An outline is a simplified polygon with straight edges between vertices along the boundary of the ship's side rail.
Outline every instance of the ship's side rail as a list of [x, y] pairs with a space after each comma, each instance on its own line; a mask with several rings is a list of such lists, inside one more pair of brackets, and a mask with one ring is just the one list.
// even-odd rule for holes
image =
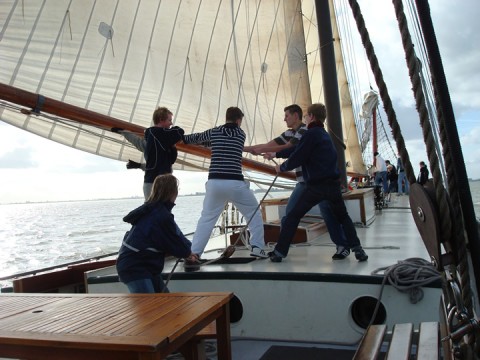
[[414, 327], [412, 323], [398, 324], [394, 325], [391, 333], [387, 333], [387, 325], [370, 325], [361, 341], [359, 346], [354, 356], [354, 360], [370, 360], [379, 358], [380, 354], [382, 353], [382, 349], [387, 348], [385, 358], [390, 360], [403, 359], [411, 359], [413, 354], [415, 359], [430, 360], [435, 360], [439, 359], [440, 348], [439, 341], [439, 326], [438, 322], [424, 322], [420, 324], [418, 331], [414, 331]]

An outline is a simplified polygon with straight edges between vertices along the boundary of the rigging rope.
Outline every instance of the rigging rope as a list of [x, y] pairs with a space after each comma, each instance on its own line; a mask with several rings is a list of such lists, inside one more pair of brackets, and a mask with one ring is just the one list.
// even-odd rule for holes
[[[471, 315], [473, 314], [472, 303], [472, 295], [468, 270], [467, 256], [463, 232], [461, 225], [463, 223], [460, 209], [454, 208], [455, 220], [453, 226], [450, 219], [447, 199], [448, 195], [441, 181], [441, 175], [433, 137], [430, 125], [418, 68], [418, 60], [415, 54], [409, 33], [406, 19], [403, 10], [402, 0], [393, 0], [396, 15], [402, 37], [402, 42], [405, 51], [410, 76], [414, 90], [416, 103], [420, 116], [424, 139], [427, 146], [427, 152], [433, 175], [436, 201], [440, 210], [441, 235], [443, 244], [449, 244], [449, 238], [454, 234], [457, 238], [456, 242], [459, 249], [457, 263], [458, 261], [461, 280], [462, 296], [465, 306]], [[380, 93], [399, 152], [409, 182], [414, 183], [415, 179], [403, 138], [399, 128], [385, 84], [367, 31], [357, 0], [349, 0], [361, 37], [373, 70]], [[436, 96], [436, 101], [440, 122], [440, 129], [442, 145], [444, 144], [445, 129], [443, 125], [445, 120], [438, 106], [439, 103]], [[448, 178], [456, 178], [451, 176], [451, 159], [446, 155], [446, 162]], [[468, 343], [472, 344], [473, 336], [468, 336]], [[452, 226], [456, 229], [452, 235]], [[449, 188], [453, 187], [449, 182]]]
[[[371, 142], [371, 127], [368, 126], [368, 121], [360, 115], [363, 107], [363, 102], [361, 101], [364, 97], [360, 95], [361, 89], [359, 74], [366, 74], [368, 77], [368, 82], [371, 86], [371, 75], [368, 69], [367, 58], [365, 54], [362, 56], [364, 65], [368, 71], [361, 70], [356, 64], [360, 63], [357, 59], [358, 53], [355, 49], [355, 44], [353, 37], [352, 25], [347, 16], [343, 16], [349, 11], [348, 7], [347, 0], [341, 0], [334, 3], [337, 20], [337, 26], [339, 30], [340, 44], [344, 58], [349, 60], [344, 62], [346, 74], [351, 95], [350, 98], [356, 126], [356, 136], [360, 139], [368, 135], [369, 141], [361, 145], [362, 159], [367, 168], [373, 163], [373, 155], [374, 151]], [[392, 164], [396, 164], [397, 153], [393, 148], [391, 144], [391, 138], [385, 129], [384, 123], [377, 109], [377, 133], [379, 134], [378, 143], [378, 150], [386, 160], [390, 160]], [[369, 142], [371, 146], [366, 146]]]
[[[432, 134], [432, 129], [430, 124], [418, 68], [418, 61], [410, 35], [406, 18], [403, 9], [403, 4], [401, 0], [393, 0], [396, 15], [406, 56], [407, 63], [415, 97], [417, 109], [420, 115], [420, 119], [423, 135], [427, 150], [427, 154], [432, 172], [433, 177], [436, 201], [439, 210], [440, 224], [440, 233], [442, 244], [448, 244], [452, 238], [453, 225], [450, 216], [448, 200], [448, 196], [442, 182], [442, 176], [438, 160], [438, 153], [436, 155], [435, 140]], [[462, 295], [465, 306], [471, 315], [473, 314], [472, 303], [472, 295], [470, 285], [466, 252], [466, 247], [460, 246], [464, 249], [459, 249], [459, 255], [462, 254], [457, 260], [461, 270], [460, 274], [462, 282]], [[444, 150], [446, 144], [442, 143]], [[444, 131], [441, 129], [444, 135]]]
[[409, 183], [414, 183], [415, 179], [414, 172], [405, 146], [405, 142], [399, 126], [387, 88], [372, 44], [359, 6], [357, 0], [348, 0], [353, 14], [364, 46], [369, 60], [384, 107], [393, 136], [396, 143], [398, 152], [405, 169], [406, 175]]

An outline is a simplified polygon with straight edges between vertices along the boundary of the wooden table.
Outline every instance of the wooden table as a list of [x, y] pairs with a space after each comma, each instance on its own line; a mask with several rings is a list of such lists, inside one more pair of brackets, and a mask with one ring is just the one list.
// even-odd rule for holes
[[172, 293], [170, 294], [0, 294], [0, 357], [8, 357], [28, 359], [163, 359], [166, 355], [183, 347], [192, 345], [190, 339], [212, 321], [216, 321], [218, 359], [231, 360], [229, 301], [233, 295], [229, 293]]

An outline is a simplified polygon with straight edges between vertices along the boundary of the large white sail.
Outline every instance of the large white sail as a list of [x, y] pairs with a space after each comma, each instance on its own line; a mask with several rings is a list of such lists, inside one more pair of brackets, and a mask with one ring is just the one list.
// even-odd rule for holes
[[[214, 0], [204, 1], [192, 0], [174, 1], [88, 0], [82, 1], [60, 0], [4, 1], [0, 3], [1, 36], [0, 47], [0, 82], [99, 113], [146, 127], [151, 126], [151, 116], [156, 106], [166, 106], [174, 112], [174, 124], [185, 129], [186, 133], [201, 131], [223, 123], [225, 110], [230, 106], [240, 106], [246, 115], [242, 126], [247, 133], [247, 144], [265, 143], [284, 130], [283, 107], [296, 102], [305, 110], [310, 103], [323, 100], [314, 4], [310, 1], [264, 0], [260, 2]], [[80, 124], [59, 118], [23, 114], [2, 101], [0, 109], [0, 119], [15, 126], [71, 147], [114, 159], [141, 161], [142, 155], [121, 137], [104, 129]], [[344, 124], [344, 141], [347, 146], [346, 160], [351, 166], [347, 171], [362, 172], [364, 168], [358, 144], [340, 49], [337, 40], [336, 47], [341, 105]], [[208, 159], [190, 154], [179, 154], [176, 169], [195, 170], [208, 169]], [[334, 35], [339, 36], [333, 21]]]

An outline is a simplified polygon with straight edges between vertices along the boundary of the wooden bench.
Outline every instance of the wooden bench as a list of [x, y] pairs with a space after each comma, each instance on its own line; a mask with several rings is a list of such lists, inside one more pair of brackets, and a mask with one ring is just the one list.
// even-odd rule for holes
[[[382, 344], [386, 344], [387, 350], [384, 359], [393, 360], [399, 359], [406, 360], [413, 358], [424, 360], [435, 360], [439, 359], [439, 351], [440, 347], [439, 340], [439, 326], [438, 322], [424, 322], [420, 324], [418, 331], [414, 331], [413, 323], [395, 324], [391, 334], [387, 332], [387, 325], [373, 325], [369, 326], [360, 343], [354, 357], [355, 360], [373, 360], [378, 358], [381, 353]], [[416, 357], [411, 356], [416, 353]]]
[[52, 271], [39, 274], [35, 274], [13, 280], [14, 293], [44, 293], [67, 292], [84, 293], [85, 291], [84, 272], [115, 265], [116, 260], [103, 260], [101, 261], [96, 261], [79, 264], [71, 265], [64, 269], [56, 270], [51, 269]]

